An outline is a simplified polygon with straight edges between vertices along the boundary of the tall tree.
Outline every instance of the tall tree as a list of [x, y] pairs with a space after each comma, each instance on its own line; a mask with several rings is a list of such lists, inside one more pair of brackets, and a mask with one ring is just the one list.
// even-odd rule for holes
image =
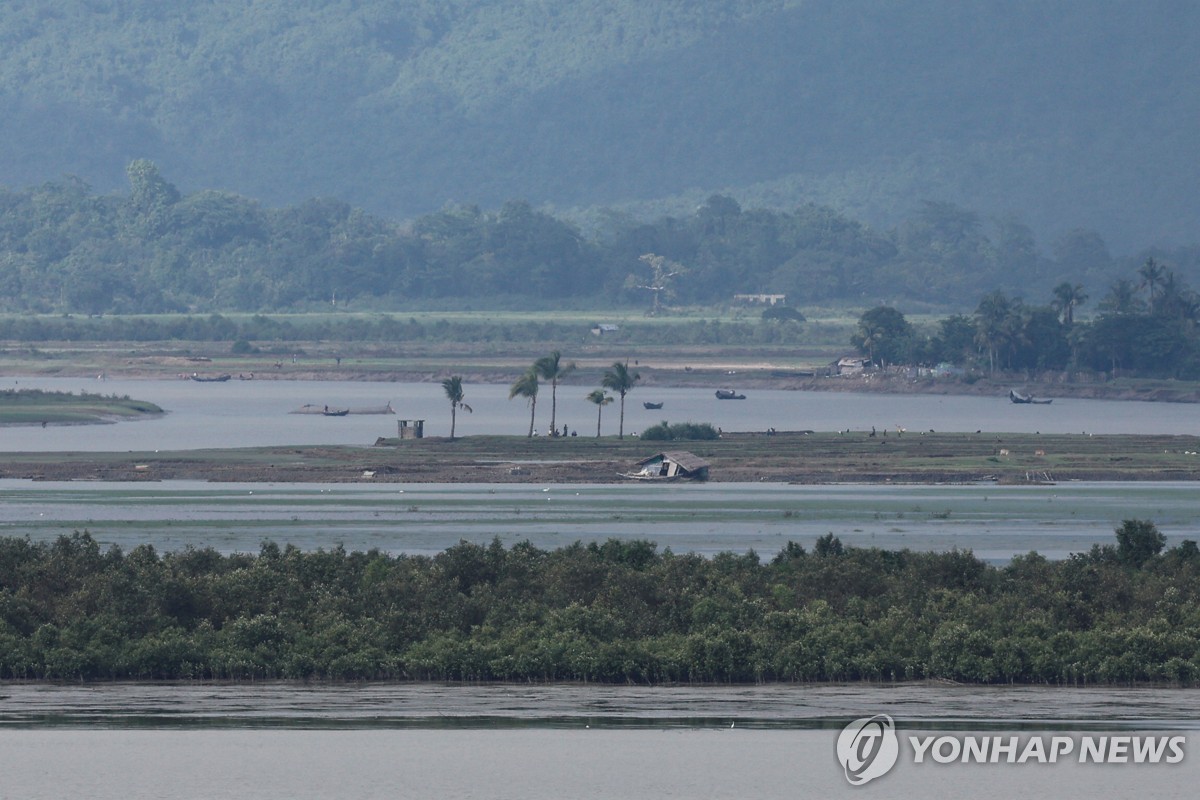
[[900, 363], [907, 360], [911, 348], [913, 331], [911, 325], [900, 312], [894, 308], [886, 306], [880, 306], [869, 310], [860, 317], [857, 328], [850, 341], [873, 362], [877, 359], [882, 363]]
[[1009, 321], [1014, 309], [1013, 303], [1004, 292], [997, 290], [989, 293], [982, 298], [975, 312], [977, 320], [977, 341], [989, 350], [989, 371], [995, 373], [998, 350], [1005, 340], [1010, 327]]
[[461, 376], [456, 375], [443, 380], [442, 386], [451, 405], [452, 421], [450, 435], [451, 440], [455, 438], [456, 422], [456, 414], [459, 407], [469, 413], [473, 412], [472, 408], [464, 402], [464, 393]]
[[533, 364], [533, 369], [541, 379], [550, 381], [552, 389], [552, 412], [550, 424], [550, 430], [553, 436], [557, 431], [556, 422], [556, 390], [558, 381], [575, 370], [577, 366], [575, 362], [562, 363], [560, 351], [556, 350], [550, 354], [539, 359]]
[[531, 368], [514, 382], [510, 387], [509, 400], [519, 396], [528, 399], [531, 411], [529, 430], [527, 436], [532, 438], [534, 431], [534, 425], [536, 409], [536, 402], [539, 389], [539, 381], [537, 372]]
[[597, 438], [601, 437], [601, 420], [602, 410], [604, 406], [612, 403], [614, 398], [606, 393], [603, 389], [595, 389], [587, 395], [587, 400], [597, 405]]
[[619, 438], [623, 439], [623, 426], [625, 399], [627, 393], [631, 391], [640, 378], [639, 373], [629, 371], [627, 363], [619, 362], [614, 362], [612, 368], [606, 371], [602, 378], [601, 384], [605, 388], [617, 392], [620, 398], [620, 411]]
[[1158, 312], [1158, 300], [1166, 275], [1166, 270], [1151, 257], [1138, 269], [1138, 274], [1142, 280], [1139, 288], [1147, 289], [1149, 300], [1150, 312]]
[[1088, 296], [1084, 290], [1082, 284], [1072, 284], [1068, 282], [1062, 282], [1053, 289], [1054, 298], [1051, 305], [1059, 314], [1064, 325], [1070, 327], [1074, 321], [1074, 310], [1088, 300]]
[[1121, 278], [1114, 283], [1106, 296], [1101, 300], [1100, 307], [1101, 311], [1108, 314], [1121, 315], [1127, 315], [1139, 313], [1143, 310], [1143, 303], [1137, 296], [1137, 287], [1129, 279]]
[[640, 261], [647, 265], [650, 272], [649, 282], [642, 283], [643, 279], [631, 274], [627, 279], [626, 284], [627, 288], [634, 288], [648, 290], [652, 295], [652, 306], [649, 313], [653, 316], [660, 314], [662, 309], [662, 299], [671, 297], [675, 294], [672, 285], [674, 278], [686, 271], [683, 265], [653, 253], [646, 253], [639, 257]]

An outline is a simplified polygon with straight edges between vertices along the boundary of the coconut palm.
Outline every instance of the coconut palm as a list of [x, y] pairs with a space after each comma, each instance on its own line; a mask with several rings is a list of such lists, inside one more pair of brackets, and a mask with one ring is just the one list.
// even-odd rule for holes
[[1138, 269], [1138, 274], [1143, 280], [1138, 288], [1147, 288], [1149, 296], [1149, 304], [1151, 312], [1158, 311], [1158, 297], [1166, 276], [1166, 270], [1151, 257]]
[[597, 405], [598, 409], [597, 416], [597, 439], [601, 434], [601, 416], [603, 407], [613, 402], [614, 398], [609, 395], [602, 389], [596, 389], [587, 395], [587, 400]]
[[617, 392], [620, 398], [620, 411], [619, 438], [623, 438], [623, 427], [625, 396], [634, 386], [640, 378], [640, 373], [630, 373], [627, 363], [615, 362], [611, 369], [607, 370], [603, 376], [601, 383], [603, 387]]
[[540, 378], [551, 382], [552, 392], [552, 412], [550, 424], [550, 430], [553, 435], [556, 431], [556, 390], [558, 381], [576, 369], [576, 362], [562, 363], [560, 352], [556, 350], [534, 362], [533, 369]]
[[1068, 327], [1073, 325], [1075, 308], [1083, 304], [1089, 298], [1081, 284], [1072, 284], [1068, 282], [1062, 282], [1053, 289], [1054, 299], [1051, 306], [1060, 314], [1063, 324]]
[[1137, 296], [1137, 287], [1130, 280], [1122, 278], [1116, 281], [1100, 304], [1100, 310], [1105, 313], [1120, 315], [1138, 314], [1143, 308], [1142, 301]]
[[532, 367], [510, 386], [509, 399], [519, 396], [528, 399], [531, 410], [531, 416], [529, 430], [527, 436], [532, 438], [534, 431], [534, 422], [536, 410], [536, 401], [539, 388], [538, 373]]
[[442, 386], [451, 404], [452, 421], [450, 435], [451, 440], [455, 438], [456, 418], [456, 412], [460, 408], [471, 414], [473, 409], [464, 402], [464, 393], [461, 376], [452, 376], [442, 381]]
[[984, 296], [975, 312], [977, 331], [976, 338], [977, 343], [987, 348], [989, 357], [989, 372], [995, 374], [998, 350], [1005, 342], [1009, 326], [1007, 324], [1014, 313], [1014, 303], [1002, 291], [996, 290]]

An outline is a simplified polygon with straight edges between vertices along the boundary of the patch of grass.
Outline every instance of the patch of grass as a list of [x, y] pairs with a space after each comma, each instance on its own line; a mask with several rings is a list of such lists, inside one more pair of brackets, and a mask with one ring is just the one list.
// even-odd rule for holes
[[8, 389], [0, 392], [0, 424], [95, 423], [142, 416], [163, 414], [163, 410], [155, 404], [114, 395], [106, 396], [95, 394]]

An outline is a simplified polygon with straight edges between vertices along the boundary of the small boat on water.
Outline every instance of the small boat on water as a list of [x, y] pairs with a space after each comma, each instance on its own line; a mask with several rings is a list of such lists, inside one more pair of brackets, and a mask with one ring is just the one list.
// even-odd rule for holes
[[[347, 414], [357, 415], [364, 414], [387, 415], [396, 414], [389, 401], [385, 406], [379, 407], [352, 407], [345, 409]], [[291, 414], [305, 414], [324, 415], [330, 410], [330, 406], [325, 406], [314, 404], [306, 404], [289, 412]]]
[[198, 382], [224, 382], [228, 381], [233, 377], [229, 374], [225, 374], [217, 376], [202, 376], [194, 372], [191, 376], [191, 380]]
[[662, 409], [664, 404], [663, 402], [651, 402], [647, 401], [643, 403], [644, 408], [648, 410], [655, 410]]
[[746, 399], [746, 396], [731, 389], [718, 389], [715, 393], [716, 398], [720, 400], [741, 400]]
[[350, 409], [331, 409], [327, 408], [322, 412], [323, 416], [332, 417], [342, 417], [346, 416], [350, 413]]
[[1031, 404], [1048, 405], [1052, 403], [1054, 399], [1036, 399], [1031, 395], [1018, 392], [1014, 389], [1010, 389], [1009, 397], [1012, 403], [1019, 404]]

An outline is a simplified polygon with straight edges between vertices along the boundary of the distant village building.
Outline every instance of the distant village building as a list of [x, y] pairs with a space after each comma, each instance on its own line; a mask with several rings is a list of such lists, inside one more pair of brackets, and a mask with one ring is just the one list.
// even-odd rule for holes
[[601, 337], [619, 331], [619, 326], [615, 324], [597, 324], [592, 327], [591, 332], [594, 336]]
[[867, 370], [868, 364], [868, 358], [857, 357], [843, 357], [836, 362], [834, 372], [840, 376], [846, 376], [861, 375]]
[[768, 306], [782, 305], [786, 303], [786, 294], [733, 294], [734, 302], [749, 305], [770, 305]]

